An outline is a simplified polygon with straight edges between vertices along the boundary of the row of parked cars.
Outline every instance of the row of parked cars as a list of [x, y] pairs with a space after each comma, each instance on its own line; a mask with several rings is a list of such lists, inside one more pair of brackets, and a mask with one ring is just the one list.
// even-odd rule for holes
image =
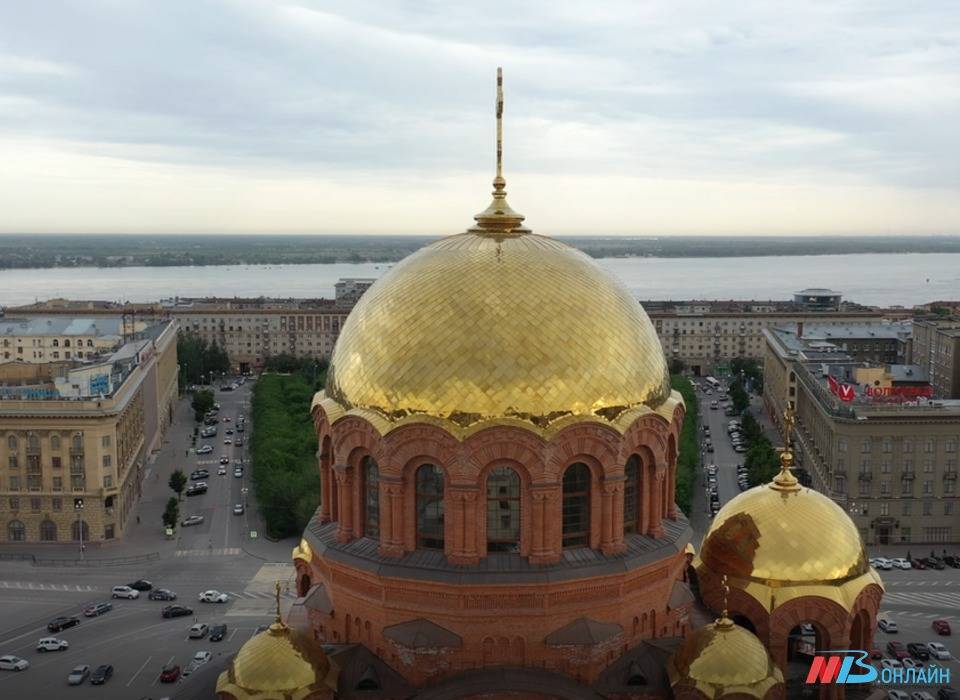
[[931, 552], [931, 556], [922, 558], [906, 557], [897, 558], [873, 557], [869, 560], [870, 565], [879, 570], [906, 569], [933, 569], [942, 570], [948, 567], [955, 568], [960, 568], [960, 556], [946, 554], [940, 558]]

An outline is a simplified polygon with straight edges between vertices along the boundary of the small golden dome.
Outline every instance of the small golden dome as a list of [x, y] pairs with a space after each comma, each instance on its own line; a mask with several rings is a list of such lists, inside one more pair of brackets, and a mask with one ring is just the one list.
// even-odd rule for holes
[[714, 623], [695, 630], [685, 638], [677, 652], [668, 660], [667, 669], [672, 689], [682, 685], [695, 687], [709, 698], [721, 698], [728, 694], [739, 694], [763, 698], [771, 688], [784, 680], [782, 674], [759, 639], [749, 631], [726, 618], [721, 618]]
[[334, 680], [335, 673], [331, 673], [331, 663], [319, 644], [309, 637], [277, 621], [265, 631], [254, 636], [240, 648], [228, 669], [221, 674], [217, 683], [217, 691], [239, 699], [254, 697], [281, 697], [294, 699], [308, 696], [318, 690], [326, 690]]
[[[798, 486], [786, 467], [774, 481], [739, 494], [718, 512], [703, 540], [700, 553], [702, 566], [714, 573], [762, 583], [799, 584], [841, 582], [852, 579], [869, 571], [865, 549], [858, 531], [850, 517], [833, 501], [817, 491]], [[824, 533], [829, 533], [829, 543], [824, 538]]]

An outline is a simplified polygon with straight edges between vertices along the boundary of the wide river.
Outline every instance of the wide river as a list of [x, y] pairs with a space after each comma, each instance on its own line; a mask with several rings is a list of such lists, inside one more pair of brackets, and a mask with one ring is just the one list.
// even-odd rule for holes
[[[598, 263], [621, 279], [638, 299], [661, 300], [708, 299], [788, 299], [794, 291], [808, 287], [826, 287], [843, 292], [844, 298], [864, 304], [882, 306], [911, 306], [937, 300], [960, 299], [960, 254], [863, 254], [859, 255], [789, 256], [734, 258], [599, 258]], [[232, 296], [313, 297], [332, 297], [336, 280], [346, 277], [380, 277], [391, 264], [346, 264], [252, 265], [189, 267], [65, 268], [12, 270], [0, 271], [0, 306], [18, 305], [56, 297], [141, 302], [173, 297]]]

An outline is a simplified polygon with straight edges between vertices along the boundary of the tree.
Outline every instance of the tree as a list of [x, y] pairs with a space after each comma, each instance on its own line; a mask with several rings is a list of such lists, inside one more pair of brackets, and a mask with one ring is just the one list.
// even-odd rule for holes
[[736, 358], [731, 363], [731, 368], [734, 376], [742, 376], [748, 381], [749, 389], [758, 394], [762, 394], [763, 390], [763, 373], [762, 368], [756, 360], [747, 358]]
[[187, 478], [184, 472], [178, 469], [174, 471], [171, 475], [168, 483], [170, 487], [177, 495], [177, 500], [181, 499], [182, 495], [187, 483]]
[[730, 384], [729, 394], [733, 408], [738, 414], [742, 414], [749, 406], [750, 400], [743, 386], [739, 380], [736, 380]]
[[193, 397], [191, 405], [194, 411], [195, 418], [198, 422], [203, 420], [205, 414], [212, 408], [215, 401], [213, 392], [208, 390], [198, 390], [193, 393]]
[[682, 374], [686, 367], [686, 363], [679, 359], [674, 359], [670, 361], [670, 370], [669, 370], [672, 375], [677, 375]]
[[746, 441], [749, 446], [753, 446], [759, 439], [763, 437], [763, 430], [750, 411], [745, 411], [741, 419], [741, 432]]
[[166, 505], [162, 518], [164, 525], [168, 528], [175, 528], [179, 518], [179, 506], [177, 498], [171, 496]]
[[682, 394], [687, 409], [679, 439], [676, 473], [676, 487], [675, 496], [678, 507], [685, 513], [689, 514], [694, 489], [693, 485], [696, 477], [700, 470], [700, 449], [698, 431], [699, 419], [696, 393], [690, 380], [680, 375], [672, 375], [671, 386]]
[[779, 457], [769, 440], [762, 435], [758, 440], [747, 452], [745, 462], [750, 486], [754, 486], [771, 481], [779, 471]]

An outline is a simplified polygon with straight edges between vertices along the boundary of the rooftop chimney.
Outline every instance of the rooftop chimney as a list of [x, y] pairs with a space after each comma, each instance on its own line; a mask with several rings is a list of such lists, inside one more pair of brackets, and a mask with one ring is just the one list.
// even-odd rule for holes
[[803, 337], [803, 332], [804, 324], [802, 321], [798, 321], [797, 324], [797, 328], [796, 332], [798, 339]]

